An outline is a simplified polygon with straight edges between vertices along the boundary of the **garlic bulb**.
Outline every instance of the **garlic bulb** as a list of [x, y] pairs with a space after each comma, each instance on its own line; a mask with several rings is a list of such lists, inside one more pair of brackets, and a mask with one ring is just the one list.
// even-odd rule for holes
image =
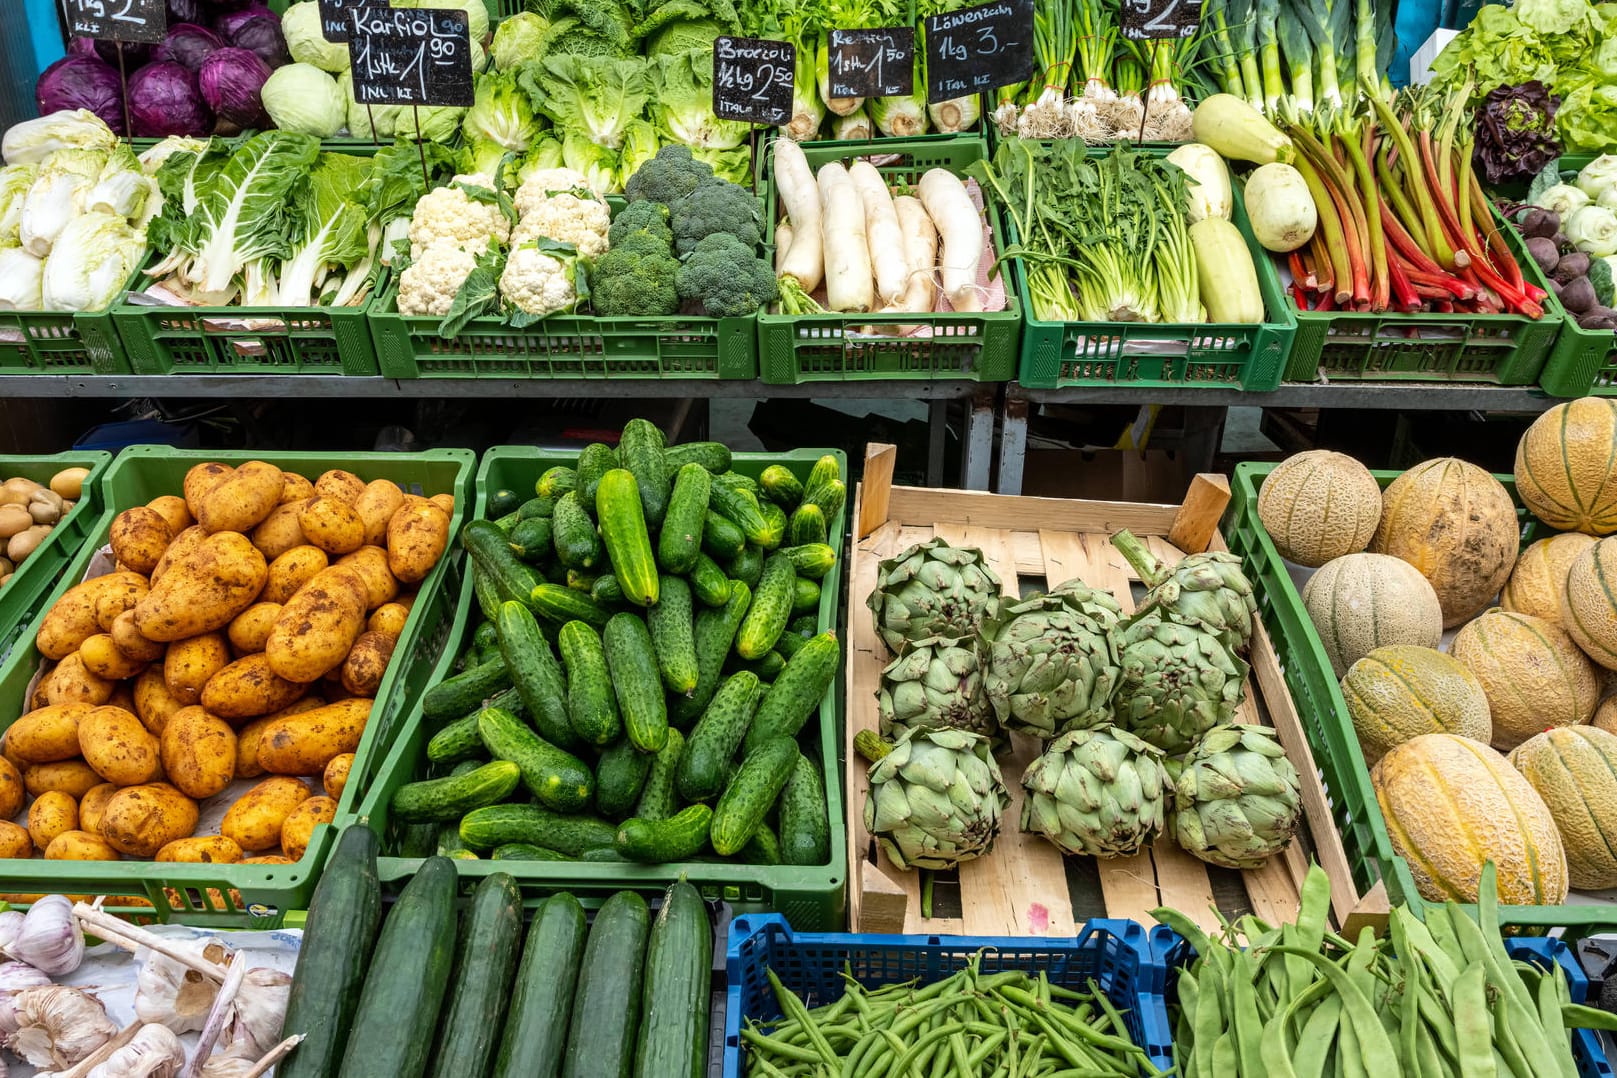
[[24, 918], [19, 932], [5, 950], [12, 957], [54, 976], [70, 973], [77, 969], [83, 959], [84, 939], [70, 902], [65, 896], [49, 895], [34, 903]]
[[147, 1024], [125, 1045], [89, 1071], [87, 1078], [174, 1078], [185, 1064], [186, 1059], [183, 1047], [175, 1034], [162, 1024]]
[[[256, 1064], [256, 1060], [223, 1055], [215, 1055], [206, 1061], [200, 1073], [200, 1078], [243, 1078], [253, 1070]], [[1, 1073], [0, 1078], [6, 1078]]]
[[16, 994], [14, 1001], [19, 1029], [6, 1039], [6, 1047], [36, 1067], [47, 1067], [59, 1070], [80, 1062], [118, 1033], [118, 1027], [108, 1018], [104, 1006], [92, 996], [76, 989], [58, 986], [28, 988]]
[[15, 1008], [15, 995], [26, 988], [49, 986], [52, 982], [48, 975], [24, 963], [18, 962], [7, 962], [0, 965], [0, 1038], [17, 1032], [18, 1024]]
[[[137, 989], [134, 1004], [135, 1014], [142, 1022], [163, 1024], [175, 1033], [194, 1032], [203, 1027], [218, 987], [217, 983], [171, 958], [155, 952], [146, 952], [144, 963], [137, 974]], [[175, 942], [176, 948], [211, 957], [210, 949], [223, 946], [217, 939]]]
[[266, 967], [256, 967], [247, 971], [235, 1002], [232, 1020], [223, 1033], [226, 1054], [256, 1060], [279, 1042], [292, 979], [287, 973]]
[[20, 933], [25, 919], [24, 913], [17, 910], [7, 910], [0, 913], [0, 951], [8, 951], [12, 944]]

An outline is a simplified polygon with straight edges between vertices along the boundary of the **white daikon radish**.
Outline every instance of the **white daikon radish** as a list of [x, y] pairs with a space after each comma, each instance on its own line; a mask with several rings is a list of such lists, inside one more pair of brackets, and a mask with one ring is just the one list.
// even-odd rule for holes
[[862, 200], [845, 167], [836, 161], [821, 166], [817, 179], [820, 195], [821, 224], [824, 252], [824, 275], [828, 309], [841, 312], [869, 312], [874, 305], [873, 273], [865, 230], [865, 214]]
[[908, 270], [905, 292], [887, 310], [909, 312], [931, 312], [934, 308], [936, 287], [935, 276], [937, 260], [937, 230], [921, 202], [913, 196], [901, 196], [892, 200], [904, 241], [904, 258]]
[[865, 215], [866, 238], [869, 249], [877, 297], [884, 305], [891, 305], [900, 298], [906, 285], [907, 267], [903, 236], [894, 207], [894, 201], [881, 174], [868, 160], [858, 160], [848, 167], [848, 173], [862, 201]]
[[923, 175], [918, 186], [919, 197], [937, 230], [942, 242], [940, 265], [943, 288], [953, 310], [961, 312], [982, 311], [983, 297], [976, 283], [983, 245], [982, 221], [962, 181], [945, 169], [933, 168]]
[[775, 264], [775, 271], [778, 278], [782, 275], [794, 237], [794, 232], [789, 222], [781, 222], [776, 226], [774, 240], [776, 245]]
[[780, 201], [790, 220], [791, 244], [778, 243], [778, 249], [784, 252], [777, 263], [777, 277], [794, 277], [804, 292], [813, 292], [821, 283], [824, 272], [820, 198], [814, 175], [797, 143], [788, 139], [776, 139], [773, 144], [774, 179]]

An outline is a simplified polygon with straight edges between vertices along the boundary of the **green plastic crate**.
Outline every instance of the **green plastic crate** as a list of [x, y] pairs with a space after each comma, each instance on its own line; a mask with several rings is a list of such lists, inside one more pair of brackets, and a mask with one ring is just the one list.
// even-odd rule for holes
[[[111, 374], [130, 373], [131, 368], [112, 318], [113, 306], [96, 312], [0, 311], [0, 375], [61, 374]], [[137, 287], [142, 279], [138, 268], [124, 284], [124, 290]]]
[[[1579, 326], [1571, 312], [1565, 312], [1558, 337], [1544, 365], [1539, 384], [1549, 394], [1560, 397], [1617, 396], [1617, 336], [1611, 331], [1585, 330]], [[1592, 154], [1562, 155], [1557, 163], [1564, 179], [1573, 176], [1595, 158]], [[1525, 186], [1519, 196], [1525, 198]]]
[[80, 550], [102, 514], [100, 478], [113, 458], [108, 452], [82, 450], [49, 455], [0, 457], [0, 479], [19, 477], [45, 483], [60, 470], [71, 467], [89, 468], [79, 500], [0, 589], [0, 661], [7, 655], [26, 624], [31, 621], [42, 600]]
[[[827, 931], [841, 926], [845, 915], [847, 867], [838, 749], [840, 738], [836, 706], [840, 689], [833, 685], [820, 705], [818, 761], [826, 779], [831, 840], [831, 863], [819, 867], [765, 866], [715, 862], [662, 865], [615, 863], [498, 861], [490, 859], [455, 862], [467, 889], [494, 871], [515, 876], [530, 903], [555, 890], [567, 890], [589, 904], [625, 888], [657, 893], [682, 874], [708, 899], [728, 902], [737, 912], [780, 911], [796, 923]], [[379, 872], [384, 887], [398, 888], [418, 870], [421, 860], [389, 856], [389, 804], [398, 787], [425, 775], [425, 746], [432, 734], [415, 708], [359, 810], [361, 820], [384, 836]], [[521, 447], [496, 447], [484, 455], [478, 474], [475, 515], [481, 518], [489, 494], [498, 489], [530, 490], [547, 467], [575, 462], [577, 453]], [[446, 677], [477, 616], [470, 579], [463, 584], [447, 646], [432, 671], [412, 663], [406, 698], [418, 699], [422, 690]], [[754, 477], [770, 464], [783, 464], [804, 479], [822, 450], [799, 450], [784, 454], [735, 454], [734, 469]], [[837, 625], [842, 565], [823, 580], [818, 629], [828, 631]], [[831, 525], [830, 543], [841, 551], [846, 511]], [[836, 454], [846, 476], [846, 460]]]
[[[1389, 899], [1422, 913], [1428, 904], [1419, 894], [1406, 861], [1394, 852], [1338, 682], [1290, 574], [1257, 516], [1258, 488], [1276, 465], [1269, 463], [1241, 463], [1234, 471], [1231, 503], [1222, 528], [1230, 549], [1242, 557], [1245, 570], [1257, 588], [1260, 613], [1278, 652], [1285, 681], [1294, 698], [1328, 793], [1328, 799], [1361, 894], [1377, 877], [1385, 881]], [[1500, 922], [1525, 934], [1539, 934], [1550, 928], [1567, 927], [1570, 938], [1617, 928], [1617, 904], [1572, 904], [1557, 906], [1501, 906]], [[1524, 544], [1551, 532], [1519, 507]], [[1371, 472], [1383, 488], [1401, 473], [1394, 471]], [[1495, 476], [1516, 499], [1513, 476]]]
[[[761, 381], [767, 384], [789, 385], [825, 381], [901, 380], [998, 382], [1014, 378], [1021, 306], [1009, 279], [1005, 280], [1007, 308], [999, 312], [789, 315], [760, 312], [757, 321]], [[800, 145], [811, 168], [862, 153], [871, 153], [884, 176], [913, 183], [929, 168], [942, 167], [958, 173], [986, 155], [986, 144], [980, 137], [942, 136], [934, 139], [880, 140], [875, 143], [807, 142]], [[779, 214], [777, 192], [765, 173], [766, 245], [773, 247], [775, 223]], [[997, 251], [1005, 250], [1007, 234], [995, 203], [985, 200]], [[878, 335], [869, 331], [880, 326], [930, 326], [930, 335]]]
[[[456, 499], [450, 535], [458, 530], [471, 489], [474, 454], [464, 449], [435, 450], [412, 454], [178, 450], [165, 446], [133, 446], [119, 454], [100, 479], [102, 515], [80, 551], [27, 626], [23, 637], [0, 665], [0, 695], [9, 725], [22, 711], [25, 692], [41, 661], [33, 642], [45, 613], [63, 593], [81, 580], [91, 558], [104, 543], [116, 512], [180, 490], [186, 471], [201, 461], [237, 464], [256, 458], [313, 478], [333, 467], [347, 468], [366, 479], [388, 478], [422, 494], [451, 493]], [[88, 862], [0, 859], [0, 892], [98, 894], [141, 897], [152, 903], [159, 920], [179, 919], [187, 924], [233, 926], [271, 924], [285, 910], [306, 908], [337, 827], [318, 826], [303, 858], [295, 864], [188, 864], [142, 861]], [[411, 663], [433, 661], [445, 638], [451, 599], [444, 585], [454, 562], [447, 554], [420, 585], [417, 599], [376, 697], [378, 710], [392, 703]], [[363, 782], [371, 756], [380, 755], [385, 723], [375, 709], [356, 754], [354, 773], [361, 777], [344, 788], [335, 824], [348, 822], [364, 793]]]

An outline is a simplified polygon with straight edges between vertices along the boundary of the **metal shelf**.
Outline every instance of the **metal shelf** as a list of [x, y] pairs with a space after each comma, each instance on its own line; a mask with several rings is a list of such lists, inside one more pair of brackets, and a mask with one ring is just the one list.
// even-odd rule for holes
[[379, 377], [249, 374], [81, 375], [24, 375], [0, 377], [0, 398], [118, 398], [145, 397], [190, 398], [355, 398], [446, 399], [607, 397], [629, 399], [664, 398], [752, 399], [781, 398], [962, 400], [972, 398], [983, 387], [997, 395], [998, 385], [980, 386], [974, 382], [874, 381], [822, 382], [791, 386], [766, 385], [756, 381], [668, 380], [554, 380], [487, 378], [401, 380]]
[[1423, 411], [1485, 411], [1539, 413], [1561, 402], [1534, 386], [1508, 387], [1473, 384], [1436, 384], [1429, 382], [1339, 382], [1335, 383], [1287, 383], [1268, 393], [1253, 393], [1237, 389], [1221, 388], [1114, 386], [1080, 387], [1048, 390], [1030, 389], [1014, 383], [1007, 386], [1007, 399], [1041, 403], [1152, 404], [1217, 407], [1226, 406], [1284, 408], [1330, 408]]

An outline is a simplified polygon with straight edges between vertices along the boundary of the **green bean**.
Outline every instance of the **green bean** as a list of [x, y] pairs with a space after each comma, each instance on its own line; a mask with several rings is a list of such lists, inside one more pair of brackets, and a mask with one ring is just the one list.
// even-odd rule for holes
[[1342, 998], [1346, 1022], [1351, 1022], [1351, 1026], [1344, 1025], [1344, 1031], [1350, 1028], [1358, 1038], [1366, 1070], [1380, 1078], [1398, 1073], [1397, 1055], [1385, 1030], [1370, 1001], [1349, 974], [1339, 969], [1325, 957], [1316, 953], [1309, 953], [1305, 956], [1330, 980], [1338, 995]]
[[1265, 1072], [1262, 1045], [1262, 1024], [1252, 980], [1237, 970], [1232, 986], [1232, 1016], [1237, 1049], [1242, 1073], [1255, 1077]]
[[1287, 1044], [1284, 1030], [1287, 1022], [1287, 1012], [1281, 1012], [1275, 1016], [1264, 1026], [1261, 1037], [1261, 1070], [1252, 1073], [1271, 1075], [1275, 1078], [1298, 1078], [1291, 1062], [1292, 1048]]
[[1491, 1028], [1487, 1003], [1486, 966], [1478, 960], [1467, 967], [1455, 984], [1453, 999], [1456, 1038], [1460, 1054], [1460, 1070], [1462, 1078], [1491, 1078], [1494, 1074]]
[[976, 1074], [986, 1060], [997, 1052], [1006, 1040], [1008, 1035], [1005, 1031], [997, 1030], [984, 1036], [980, 1043], [972, 1049], [967, 1060], [967, 1067], [962, 1073], [966, 1075]]
[[[1335, 1041], [1341, 1015], [1341, 999], [1334, 995], [1327, 995], [1317, 1006], [1305, 1024], [1293, 1063], [1298, 1078], [1322, 1078], [1326, 1063], [1331, 1054], [1331, 1048]], [[1328, 987], [1330, 982], [1320, 982]]]
[[1238, 1073], [1238, 1059], [1233, 1037], [1227, 1031], [1215, 1038], [1211, 1054], [1212, 1063], [1211, 1068], [1207, 1073], [1222, 1076], [1230, 1076]]
[[1215, 1066], [1216, 1047], [1221, 1036], [1226, 1035], [1227, 1023], [1223, 1010], [1225, 999], [1223, 985], [1217, 966], [1209, 961], [1201, 971], [1202, 982], [1199, 986], [1199, 1002], [1193, 1045], [1197, 1071], [1207, 1075], [1228, 1074]]
[[770, 1038], [749, 1027], [744, 1027], [741, 1032], [742, 1039], [759, 1051], [767, 1051], [773, 1054], [798, 1061], [813, 1063], [822, 1061], [822, 1057], [816, 1052], [791, 1045]]
[[[1338, 1047], [1338, 1056], [1341, 1062], [1342, 1074], [1347, 1078], [1367, 1078], [1369, 1073], [1363, 1057], [1363, 1047], [1354, 1024], [1353, 1018], [1344, 1000], [1344, 1012], [1339, 1026]], [[1375, 1024], [1379, 1027], [1379, 1021]]]
[[[1576, 1070], [1566, 1071], [1549, 1043], [1548, 1031], [1543, 1028], [1533, 1001], [1520, 977], [1500, 959], [1500, 953], [1490, 946], [1482, 927], [1461, 912], [1451, 912], [1457, 937], [1469, 954], [1479, 954], [1487, 969], [1487, 980], [1501, 995], [1500, 1006], [1509, 1009], [1511, 1030], [1520, 1051], [1538, 1075], [1547, 1078], [1559, 1073], [1565, 1078], [1577, 1078]], [[1492, 874], [1490, 863], [1485, 866], [1485, 880]], [[1492, 886], [1490, 879], [1485, 886]]]
[[1584, 1005], [1563, 1002], [1560, 1006], [1561, 1024], [1566, 1029], [1585, 1029], [1617, 1032], [1617, 1014]]
[[1561, 1070], [1576, 1077], [1577, 1066], [1561, 1014], [1561, 1002], [1557, 984], [1559, 967], [1555, 967], [1554, 974], [1547, 974], [1541, 979], [1538, 994], [1538, 1013], [1542, 1029], [1553, 1053], [1559, 1062]]
[[1495, 1046], [1507, 1062], [1510, 1072], [1522, 1078], [1534, 1078], [1536, 1072], [1522, 1050], [1509, 1017], [1509, 1009], [1501, 1004], [1494, 1008], [1493, 1018]]

